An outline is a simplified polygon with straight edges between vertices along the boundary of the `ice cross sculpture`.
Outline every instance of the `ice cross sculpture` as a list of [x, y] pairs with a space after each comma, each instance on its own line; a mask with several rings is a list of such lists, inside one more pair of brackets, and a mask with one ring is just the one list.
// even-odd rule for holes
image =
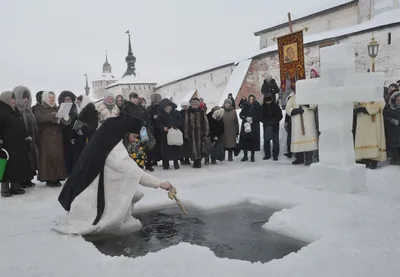
[[320, 49], [321, 78], [300, 80], [296, 84], [296, 104], [317, 104], [318, 106], [320, 136], [319, 141], [319, 150], [320, 162], [311, 166], [310, 176], [314, 185], [320, 188], [343, 192], [353, 192], [366, 188], [366, 177], [365, 166], [355, 163], [355, 155], [352, 131], [353, 111], [354, 102], [383, 101], [384, 73], [355, 73], [355, 58], [353, 46], [347, 44], [341, 44]]

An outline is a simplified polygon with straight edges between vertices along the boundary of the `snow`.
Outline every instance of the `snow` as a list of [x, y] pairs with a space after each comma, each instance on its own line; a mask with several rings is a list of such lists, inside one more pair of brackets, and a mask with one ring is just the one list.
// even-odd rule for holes
[[140, 78], [140, 77], [135, 76], [131, 75], [128, 75], [126, 76], [114, 83], [106, 87], [106, 89], [120, 85], [124, 85], [139, 84], [146, 84], [155, 85], [156, 83], [156, 82]]
[[[319, 33], [310, 35], [304, 35], [304, 44], [308, 44], [314, 42], [330, 39], [359, 32], [367, 31], [367, 30], [392, 24], [399, 22], [400, 13], [400, 9], [394, 9], [379, 14], [370, 20], [364, 22], [356, 25], [337, 29]], [[252, 57], [271, 52], [277, 51], [278, 49], [277, 44], [275, 44], [258, 51], [250, 57]]]
[[253, 60], [249, 59], [244, 61], [243, 61], [236, 65], [229, 80], [225, 89], [219, 101], [219, 105], [223, 105], [224, 100], [228, 98], [229, 93], [232, 93], [233, 99], [236, 99], [248, 70], [252, 61]]
[[393, 0], [384, 0], [382, 1], [382, 0], [377, 3], [374, 3], [374, 10], [378, 10], [393, 6]]
[[[353, 2], [355, 1], [353, 0], [332, 0], [330, 1], [326, 1], [313, 6], [313, 8], [309, 9], [305, 12], [295, 15], [292, 14], [292, 16], [297, 16], [292, 18], [292, 20], [297, 20], [314, 14], [328, 10], [339, 6]], [[262, 30], [268, 29], [282, 24], [282, 22], [281, 22], [268, 27], [263, 29], [257, 32], [262, 32]]]
[[[398, 277], [400, 270], [400, 252], [398, 245], [400, 238], [400, 186], [394, 181], [400, 179], [400, 169], [395, 166], [384, 166], [374, 171], [367, 171], [367, 181], [368, 191], [354, 194], [345, 194], [313, 189], [313, 185], [306, 182], [310, 169], [304, 166], [293, 166], [287, 158], [281, 156], [278, 162], [262, 161], [262, 153], [258, 153], [255, 163], [240, 163], [240, 156], [232, 163], [226, 162], [196, 170], [189, 167], [183, 167], [178, 171], [163, 171], [157, 168], [154, 174], [162, 179], [169, 180], [177, 187], [178, 194], [183, 204], [205, 210], [218, 209], [244, 202], [268, 206], [278, 210], [263, 227], [310, 243], [298, 252], [265, 264], [218, 258], [207, 248], [184, 243], [135, 259], [124, 257], [109, 257], [102, 254], [90, 243], [79, 237], [62, 236], [51, 230], [55, 222], [64, 212], [56, 200], [61, 189], [44, 187], [40, 184], [36, 188], [28, 189], [25, 195], [0, 199], [0, 258], [0, 272], [5, 276], [28, 276], [32, 277], [53, 276], [63, 277], [94, 276], [102, 277], [117, 276], [158, 276], [187, 277], [189, 272], [194, 277], [228, 276], [232, 277], [255, 276], [284, 277], [288, 276], [327, 277]], [[134, 206], [139, 212], [157, 207], [176, 204], [167, 197], [166, 192], [142, 187], [145, 197]], [[281, 128], [281, 148], [284, 148], [285, 131]]]

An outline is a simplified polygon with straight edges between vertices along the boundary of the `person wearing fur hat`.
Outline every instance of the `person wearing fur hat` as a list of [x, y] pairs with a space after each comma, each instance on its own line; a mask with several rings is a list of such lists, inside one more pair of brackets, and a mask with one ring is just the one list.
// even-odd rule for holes
[[23, 117], [16, 105], [16, 98], [14, 93], [10, 91], [5, 91], [0, 96], [0, 150], [3, 149], [7, 151], [9, 155], [9, 159], [7, 163], [1, 185], [1, 195], [4, 197], [9, 197], [15, 195], [24, 194], [25, 190], [21, 188], [22, 184], [32, 179], [33, 173], [28, 154], [32, 139], [27, 131]]
[[228, 98], [224, 101], [223, 108], [222, 118], [223, 126], [223, 138], [222, 138], [225, 150], [228, 151], [228, 161], [233, 162], [233, 157], [234, 151], [237, 145], [237, 138], [240, 132], [238, 119], [236, 110], [234, 109], [232, 104], [232, 100]]
[[108, 92], [104, 97], [103, 101], [97, 108], [97, 110], [99, 114], [99, 122], [98, 126], [100, 127], [104, 122], [106, 120], [109, 118], [116, 117], [119, 115], [120, 111], [119, 107], [116, 104], [114, 94], [110, 92]]
[[[15, 95], [16, 105], [22, 116], [24, 120], [25, 126], [28, 132], [28, 134], [32, 139], [30, 143], [29, 152], [30, 162], [32, 169], [33, 176], [35, 176], [37, 171], [37, 150], [36, 146], [37, 142], [37, 136], [38, 132], [35, 117], [33, 113], [31, 108], [32, 102], [32, 96], [30, 91], [27, 87], [23, 86], [17, 86], [13, 91]], [[35, 184], [30, 180], [22, 184], [22, 188], [31, 187]]]
[[[181, 160], [181, 164], [184, 165], [190, 165], [190, 145], [189, 141], [185, 138], [184, 137], [183, 152], [183, 157]], [[188, 101], [185, 101], [181, 103], [181, 108], [180, 112], [184, 120], [186, 117], [187, 112], [190, 105]], [[183, 134], [184, 132], [184, 126], [182, 126], [181, 130]]]
[[209, 125], [206, 114], [205, 110], [200, 108], [201, 101], [197, 98], [192, 98], [190, 101], [190, 106], [187, 112], [185, 119], [184, 137], [189, 141], [190, 147], [190, 158], [194, 161], [193, 168], [201, 168], [201, 159], [207, 155], [208, 155], [206, 148], [206, 140], [209, 133]]
[[170, 129], [181, 129], [183, 124], [183, 120], [179, 111], [176, 110], [177, 105], [167, 98], [164, 98], [161, 102], [159, 108], [159, 112], [157, 116], [157, 125], [160, 130], [162, 130], [160, 141], [161, 145], [161, 153], [163, 164], [163, 169], [168, 171], [169, 167], [169, 161], [173, 161], [175, 169], [180, 169], [179, 162], [182, 157], [183, 146], [169, 145], [168, 142], [167, 136]]
[[268, 94], [271, 94], [273, 98], [273, 99], [276, 103], [276, 96], [280, 91], [278, 86], [276, 82], [269, 73], [267, 75], [263, 83], [261, 90], [261, 92], [264, 97]]
[[161, 151], [161, 147], [162, 131], [157, 125], [157, 118], [162, 97], [160, 94], [156, 93], [151, 95], [150, 98], [151, 104], [147, 108], [147, 113], [149, 117], [149, 130], [153, 135], [156, 143], [153, 149], [148, 151], [147, 156], [147, 161], [146, 168], [149, 168], [151, 166], [157, 165], [158, 161], [162, 160]]
[[42, 104], [35, 109], [35, 117], [38, 128], [38, 180], [46, 183], [47, 186], [53, 187], [57, 187], [61, 186], [60, 181], [65, 180], [67, 176], [64, 161], [63, 129], [63, 126], [67, 126], [71, 120], [68, 116], [64, 118], [57, 118], [57, 111], [58, 109], [56, 104], [54, 91], [43, 91]]
[[[209, 136], [208, 136], [212, 144], [218, 140], [222, 140], [223, 135], [224, 131], [224, 124], [222, 120], [224, 110], [220, 107], [215, 105], [207, 115], [207, 118], [209, 126]], [[212, 164], [216, 164], [216, 160], [212, 158], [210, 153], [210, 155], [206, 155], [205, 160], [205, 165], [211, 164], [210, 163], [210, 158]]]
[[386, 130], [386, 135], [387, 149], [388, 155], [391, 159], [389, 160], [390, 164], [395, 165], [400, 165], [400, 91], [395, 91], [392, 95], [389, 100], [389, 104], [385, 108], [383, 112]]
[[262, 109], [254, 94], [249, 94], [248, 100], [245, 104], [239, 115], [242, 120], [242, 123], [239, 143], [240, 149], [244, 151], [244, 155], [241, 161], [243, 162], [248, 161], [248, 152], [251, 151], [251, 162], [255, 162], [255, 152], [260, 150], [260, 122], [262, 118]]
[[390, 105], [389, 103], [390, 97], [391, 99], [392, 94], [398, 91], [399, 91], [399, 86], [395, 83], [391, 83], [393, 84], [390, 84], [387, 90], [384, 94], [385, 103], [388, 105]]
[[61, 92], [58, 98], [58, 104], [60, 105], [63, 103], [73, 103], [69, 113], [69, 120], [68, 124], [63, 125], [63, 135], [64, 155], [66, 171], [68, 177], [72, 173], [76, 160], [77, 155], [76, 152], [76, 132], [72, 129], [77, 119], [78, 115], [76, 104], [75, 105], [76, 99], [76, 95], [70, 91], [65, 90]]

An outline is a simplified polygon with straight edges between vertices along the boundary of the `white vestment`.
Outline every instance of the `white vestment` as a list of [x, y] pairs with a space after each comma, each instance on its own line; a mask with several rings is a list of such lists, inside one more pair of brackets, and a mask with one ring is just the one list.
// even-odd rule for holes
[[86, 189], [73, 200], [70, 210], [60, 222], [56, 225], [55, 230], [61, 233], [71, 235], [111, 235], [118, 234], [125, 231], [130, 228], [134, 230], [140, 228], [140, 223], [132, 217], [132, 201], [139, 183], [144, 186], [158, 188], [161, 184], [161, 180], [150, 175], [138, 167], [136, 163], [128, 154], [128, 153], [121, 140], [109, 154], [105, 162], [104, 175], [105, 210], [97, 225], [92, 225], [97, 213], [97, 197], [99, 178], [99, 174], [94, 180]]
[[296, 95], [291, 96], [286, 105], [286, 112], [291, 118], [292, 129], [291, 138], [291, 152], [296, 153], [306, 152], [313, 151], [318, 149], [318, 137], [316, 127], [316, 123], [314, 111], [317, 107], [316, 105], [310, 105], [310, 108], [308, 108], [303, 105], [302, 107], [304, 111], [302, 115], [304, 124], [304, 135], [302, 132], [301, 119], [301, 115], [297, 114], [298, 115], [291, 116], [293, 109], [301, 107], [296, 103]]

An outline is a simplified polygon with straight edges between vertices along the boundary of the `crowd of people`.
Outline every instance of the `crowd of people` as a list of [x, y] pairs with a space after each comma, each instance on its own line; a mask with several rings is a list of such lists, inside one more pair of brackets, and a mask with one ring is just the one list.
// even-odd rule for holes
[[[32, 96], [28, 87], [18, 86], [12, 91], [3, 92], [0, 96], [0, 148], [6, 150], [9, 156], [1, 185], [1, 196], [7, 197], [26, 193], [24, 188], [34, 186], [34, 178], [50, 187], [57, 187], [72, 174], [82, 152], [96, 131], [110, 118], [118, 117], [123, 110], [143, 120], [143, 129], [137, 133], [127, 133], [123, 140], [124, 145], [129, 154], [139, 167], [151, 172], [160, 161], [164, 170], [169, 170], [172, 163], [174, 169], [193, 164], [193, 168], [201, 168], [204, 160], [204, 165], [215, 164], [226, 159], [230, 162], [243, 151], [242, 162], [250, 161], [255, 163], [255, 153], [261, 150], [261, 123], [264, 142], [264, 160], [278, 160], [279, 154], [280, 123], [285, 115], [284, 123], [287, 139], [287, 152], [283, 154], [289, 158], [294, 157], [293, 165], [303, 164], [308, 165], [318, 161], [318, 142], [319, 138], [318, 107], [314, 105], [297, 105], [295, 90], [282, 101], [285, 105], [280, 106], [278, 100], [282, 97], [278, 86], [272, 77], [268, 76], [262, 86], [261, 93], [244, 96], [237, 104], [231, 93], [221, 107], [217, 106], [208, 109], [203, 99], [194, 97], [188, 102], [181, 103], [180, 109], [170, 100], [156, 93], [151, 95], [151, 102], [147, 107], [145, 99], [132, 92], [126, 100], [123, 95], [107, 93], [102, 101], [93, 103], [86, 95], [77, 96], [70, 91], [62, 91], [57, 98], [53, 91], [39, 91], [36, 95], [36, 104], [32, 106]], [[365, 164], [370, 169], [376, 169], [379, 162], [385, 161], [389, 157], [390, 164], [400, 165], [400, 95], [399, 82], [384, 89], [384, 94], [381, 102], [355, 103], [353, 123], [354, 145], [357, 162]], [[72, 107], [68, 115], [58, 117], [58, 108], [63, 103], [72, 103]], [[318, 72], [313, 69], [310, 73], [311, 78], [318, 78]]]

